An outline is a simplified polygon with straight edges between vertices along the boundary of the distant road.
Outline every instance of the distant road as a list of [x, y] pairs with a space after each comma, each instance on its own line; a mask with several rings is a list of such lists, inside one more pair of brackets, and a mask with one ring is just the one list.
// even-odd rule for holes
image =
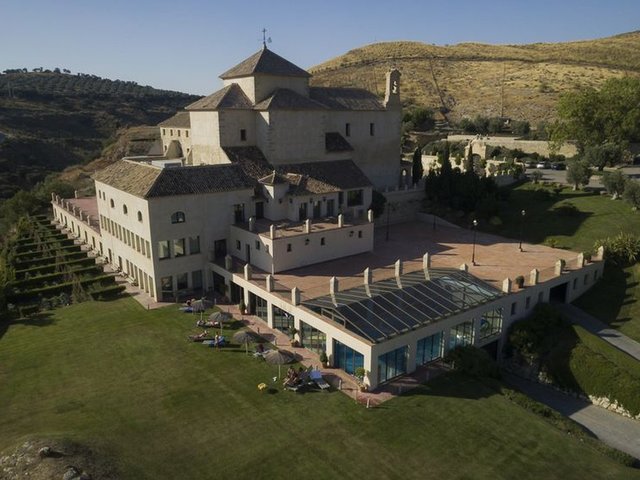
[[[566, 180], [566, 170], [538, 169], [543, 175], [542, 180], [548, 182], [554, 182], [564, 184], [569, 184]], [[626, 175], [636, 180], [640, 180], [640, 166], [626, 166], [621, 168], [621, 171]], [[603, 188], [599, 175], [593, 175], [591, 176], [588, 187]], [[537, 169], [534, 168], [528, 168], [525, 173], [529, 175]]]

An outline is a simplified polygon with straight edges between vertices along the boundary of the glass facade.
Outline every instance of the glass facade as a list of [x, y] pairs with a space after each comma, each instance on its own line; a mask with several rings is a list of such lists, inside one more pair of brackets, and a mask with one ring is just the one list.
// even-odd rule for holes
[[473, 321], [468, 321], [457, 325], [451, 328], [450, 332], [449, 345], [449, 349], [453, 349], [458, 346], [469, 345], [473, 343], [474, 330]]
[[304, 347], [319, 354], [326, 351], [326, 334], [303, 322], [301, 322], [302, 338], [302, 343]]
[[405, 346], [379, 356], [378, 359], [378, 382], [381, 383], [406, 373], [407, 365], [407, 359], [408, 347]]
[[333, 363], [335, 367], [339, 368], [350, 374], [354, 374], [356, 369], [360, 367], [364, 367], [364, 356], [360, 353], [334, 339], [334, 350], [333, 355], [334, 359]]
[[502, 308], [497, 309], [488, 311], [482, 315], [481, 319], [479, 337], [480, 340], [500, 334], [502, 329]]
[[417, 342], [416, 363], [418, 365], [422, 365], [434, 361], [442, 356], [442, 346], [443, 332], [438, 332], [438, 333], [422, 339]]
[[260, 297], [256, 296], [256, 308], [255, 315], [257, 316], [266, 322], [267, 320], [268, 322], [268, 305], [266, 300]]
[[294, 325], [294, 317], [288, 313], [274, 305], [273, 310], [273, 316], [274, 328], [281, 331], [285, 333], [289, 333], [291, 329]]

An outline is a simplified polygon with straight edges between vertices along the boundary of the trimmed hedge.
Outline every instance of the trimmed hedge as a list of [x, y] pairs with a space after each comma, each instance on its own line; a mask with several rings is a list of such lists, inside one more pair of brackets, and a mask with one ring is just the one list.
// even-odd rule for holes
[[117, 297], [126, 290], [125, 285], [114, 285], [99, 290], [95, 290], [89, 293], [93, 300], [109, 300]]
[[21, 280], [26, 274], [35, 275], [44, 275], [50, 273], [54, 273], [59, 266], [73, 271], [74, 268], [80, 268], [86, 266], [96, 265], [95, 258], [85, 257], [56, 264], [52, 264], [45, 266], [39, 266], [21, 270], [15, 270], [16, 280]]
[[36, 252], [40, 252], [39, 248], [44, 245], [50, 248], [54, 248], [57, 246], [69, 246], [74, 244], [74, 240], [66, 237], [65, 238], [53, 239], [44, 239], [39, 242], [32, 242], [19, 245], [16, 245], [16, 254], [23, 254], [31, 251]]
[[42, 283], [60, 280], [66, 275], [72, 273], [78, 275], [92, 273], [103, 273], [103, 271], [98, 265], [92, 265], [94, 266], [83, 267], [73, 270], [52, 273], [38, 276], [34, 276], [28, 279], [25, 279], [12, 282], [8, 285], [9, 289], [28, 289], [34, 286], [41, 286]]
[[26, 260], [18, 262], [14, 262], [13, 265], [16, 270], [23, 270], [33, 268], [40, 266], [44, 266], [55, 265], [56, 261], [59, 259], [66, 261], [83, 258], [87, 258], [87, 253], [82, 251], [73, 252], [61, 253], [61, 255], [52, 256], [44, 257], [38, 259]]
[[[14, 261], [17, 263], [39, 258], [43, 252], [35, 251], [27, 252], [14, 255]], [[71, 244], [73, 245], [68, 245], [62, 246], [55, 248], [55, 251], [62, 254], [74, 251], [80, 251], [80, 245]]]
[[[7, 301], [10, 303], [24, 303], [42, 296], [56, 295], [63, 292], [69, 294], [72, 292], [74, 282], [64, 282], [56, 285], [34, 289], [24, 292], [16, 293], [7, 295]], [[80, 284], [86, 288], [92, 285], [97, 284], [104, 286], [109, 286], [115, 283], [114, 275], [101, 275], [90, 279], [80, 280]]]

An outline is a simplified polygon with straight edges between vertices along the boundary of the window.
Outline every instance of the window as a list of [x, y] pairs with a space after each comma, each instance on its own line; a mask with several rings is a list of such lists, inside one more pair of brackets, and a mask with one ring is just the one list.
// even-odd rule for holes
[[200, 240], [199, 236], [195, 236], [197, 237], [189, 237], [189, 253], [192, 254], [196, 254], [200, 253]]
[[273, 324], [274, 328], [281, 331], [286, 333], [290, 331], [290, 329], [294, 327], [294, 317], [280, 308], [273, 306]]
[[513, 302], [511, 305], [511, 315], [515, 315], [516, 313], [516, 309], [517, 305], [516, 302]]
[[137, 235], [135, 235], [135, 239], [136, 249], [139, 253], [141, 249], [141, 246], [140, 237]]
[[175, 239], [173, 242], [174, 252], [174, 256], [177, 257], [183, 256], [186, 254], [185, 245], [185, 240], [186, 239], [183, 238], [179, 239]]
[[378, 359], [378, 382], [384, 382], [398, 376], [403, 375], [406, 371], [408, 346], [405, 346], [379, 356]]
[[173, 136], [173, 129], [170, 129], [170, 136]]
[[189, 130], [185, 130], [185, 134], [186, 138], [189, 138]]
[[166, 135], [166, 129], [163, 128], [162, 131], [162, 135]]
[[181, 137], [181, 131], [179, 128], [177, 131], [177, 136], [180, 137]]
[[162, 292], [172, 292], [173, 290], [172, 277], [170, 276], [165, 276], [167, 277], [162, 277], [160, 281], [161, 285], [161, 288]]
[[573, 287], [574, 291], [576, 288], [577, 290], [578, 280], [577, 278], [574, 278], [573, 283]]
[[142, 222], [142, 214], [139, 210], [137, 213], [137, 218], [139, 222]]
[[363, 238], [363, 234], [362, 230], [359, 230], [358, 233], [358, 238]]
[[345, 126], [345, 136], [349, 137], [351, 133], [351, 127], [350, 123], [346, 123]]
[[439, 332], [431, 336], [422, 339], [417, 342], [416, 359], [416, 365], [422, 365], [431, 362], [441, 357], [442, 353], [442, 340], [443, 332]]
[[128, 210], [127, 206], [123, 204], [123, 212], [126, 216], [128, 214]]
[[453, 349], [458, 346], [469, 345], [473, 343], [474, 329], [473, 321], [468, 321], [462, 323], [455, 326], [450, 329], [449, 344], [449, 349]]
[[494, 336], [501, 333], [502, 325], [502, 309], [498, 308], [484, 313], [481, 318], [480, 323], [480, 329], [479, 336], [480, 340]]
[[111, 208], [114, 208], [115, 207], [115, 203], [113, 199], [110, 199], [110, 204]]
[[171, 223], [174, 224], [179, 223], [183, 223], [187, 220], [186, 219], [184, 212], [180, 211], [177, 211], [171, 215]]
[[307, 237], [304, 242], [305, 246], [308, 245], [309, 245], [310, 241], [309, 237], [308, 239]]
[[242, 141], [246, 141], [246, 129], [241, 129], [240, 132], [240, 140]]
[[320, 245], [323, 246], [325, 245], [325, 237], [321, 237], [320, 241]]
[[374, 123], [370, 123], [369, 126], [369, 132], [370, 136], [374, 136], [375, 134], [375, 125]]
[[203, 284], [202, 280], [203, 278], [203, 274], [202, 270], [197, 270], [199, 271], [193, 271], [192, 274], [192, 289], [197, 290], [202, 289]]
[[354, 236], [354, 232], [353, 230], [349, 232], [349, 237], [353, 237]]
[[352, 190], [347, 192], [347, 206], [351, 207], [352, 206], [359, 206], [363, 204], [363, 190], [361, 189], [359, 190]]
[[188, 275], [187, 273], [183, 273], [176, 276], [176, 286], [178, 290], [184, 290], [188, 288]]
[[287, 250], [285, 251], [290, 252], [292, 251], [292, 245], [293, 244], [289, 243], [287, 245]]
[[241, 244], [240, 240], [236, 240], [236, 248], [237, 250], [241, 250]]
[[340, 191], [338, 195], [338, 205], [341, 206], [344, 202], [344, 192]]
[[234, 212], [234, 221], [235, 223], [239, 223], [244, 222], [245, 218], [244, 211], [244, 204], [236, 204], [233, 206]]
[[261, 247], [259, 246], [261, 245], [259, 240], [256, 240], [255, 243], [255, 249], [259, 251]]
[[346, 372], [353, 375], [356, 369], [364, 366], [364, 356], [360, 353], [336, 340], [334, 342], [334, 364], [337, 368], [341, 368]]
[[151, 256], [151, 252], [150, 245], [149, 241], [146, 241], [145, 239], [146, 247], [146, 254], [147, 258], [150, 258]]
[[525, 309], [529, 309], [530, 307], [531, 301], [531, 297], [529, 296], [526, 297], [525, 305]]
[[165, 259], [170, 258], [170, 242], [167, 240], [163, 241], [159, 241], [158, 244], [158, 258], [161, 259]]

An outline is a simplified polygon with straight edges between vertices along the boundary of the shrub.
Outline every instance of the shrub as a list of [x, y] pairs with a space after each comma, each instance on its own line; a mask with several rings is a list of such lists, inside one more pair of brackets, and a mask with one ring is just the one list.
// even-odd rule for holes
[[520, 275], [514, 279], [514, 282], [519, 289], [523, 289], [525, 280], [524, 276]]
[[453, 364], [454, 370], [475, 377], [484, 377], [499, 378], [499, 370], [496, 363], [485, 350], [469, 345], [465, 346], [459, 346], [447, 353], [444, 359], [445, 362]]
[[600, 246], [604, 247], [606, 259], [614, 263], [621, 266], [631, 265], [640, 259], [640, 236], [634, 235], [627, 233], [620, 233], [613, 237], [609, 237], [596, 241], [594, 248], [596, 251]]
[[512, 325], [508, 336], [508, 340], [511, 346], [522, 354], [532, 359], [536, 359], [550, 352], [555, 344], [554, 337], [556, 334], [566, 327], [559, 312], [548, 304], [538, 304], [534, 309], [533, 313], [527, 318]]
[[623, 194], [623, 199], [632, 205], [635, 209], [640, 209], [640, 184], [636, 181], [630, 179], [625, 182], [625, 188]]

